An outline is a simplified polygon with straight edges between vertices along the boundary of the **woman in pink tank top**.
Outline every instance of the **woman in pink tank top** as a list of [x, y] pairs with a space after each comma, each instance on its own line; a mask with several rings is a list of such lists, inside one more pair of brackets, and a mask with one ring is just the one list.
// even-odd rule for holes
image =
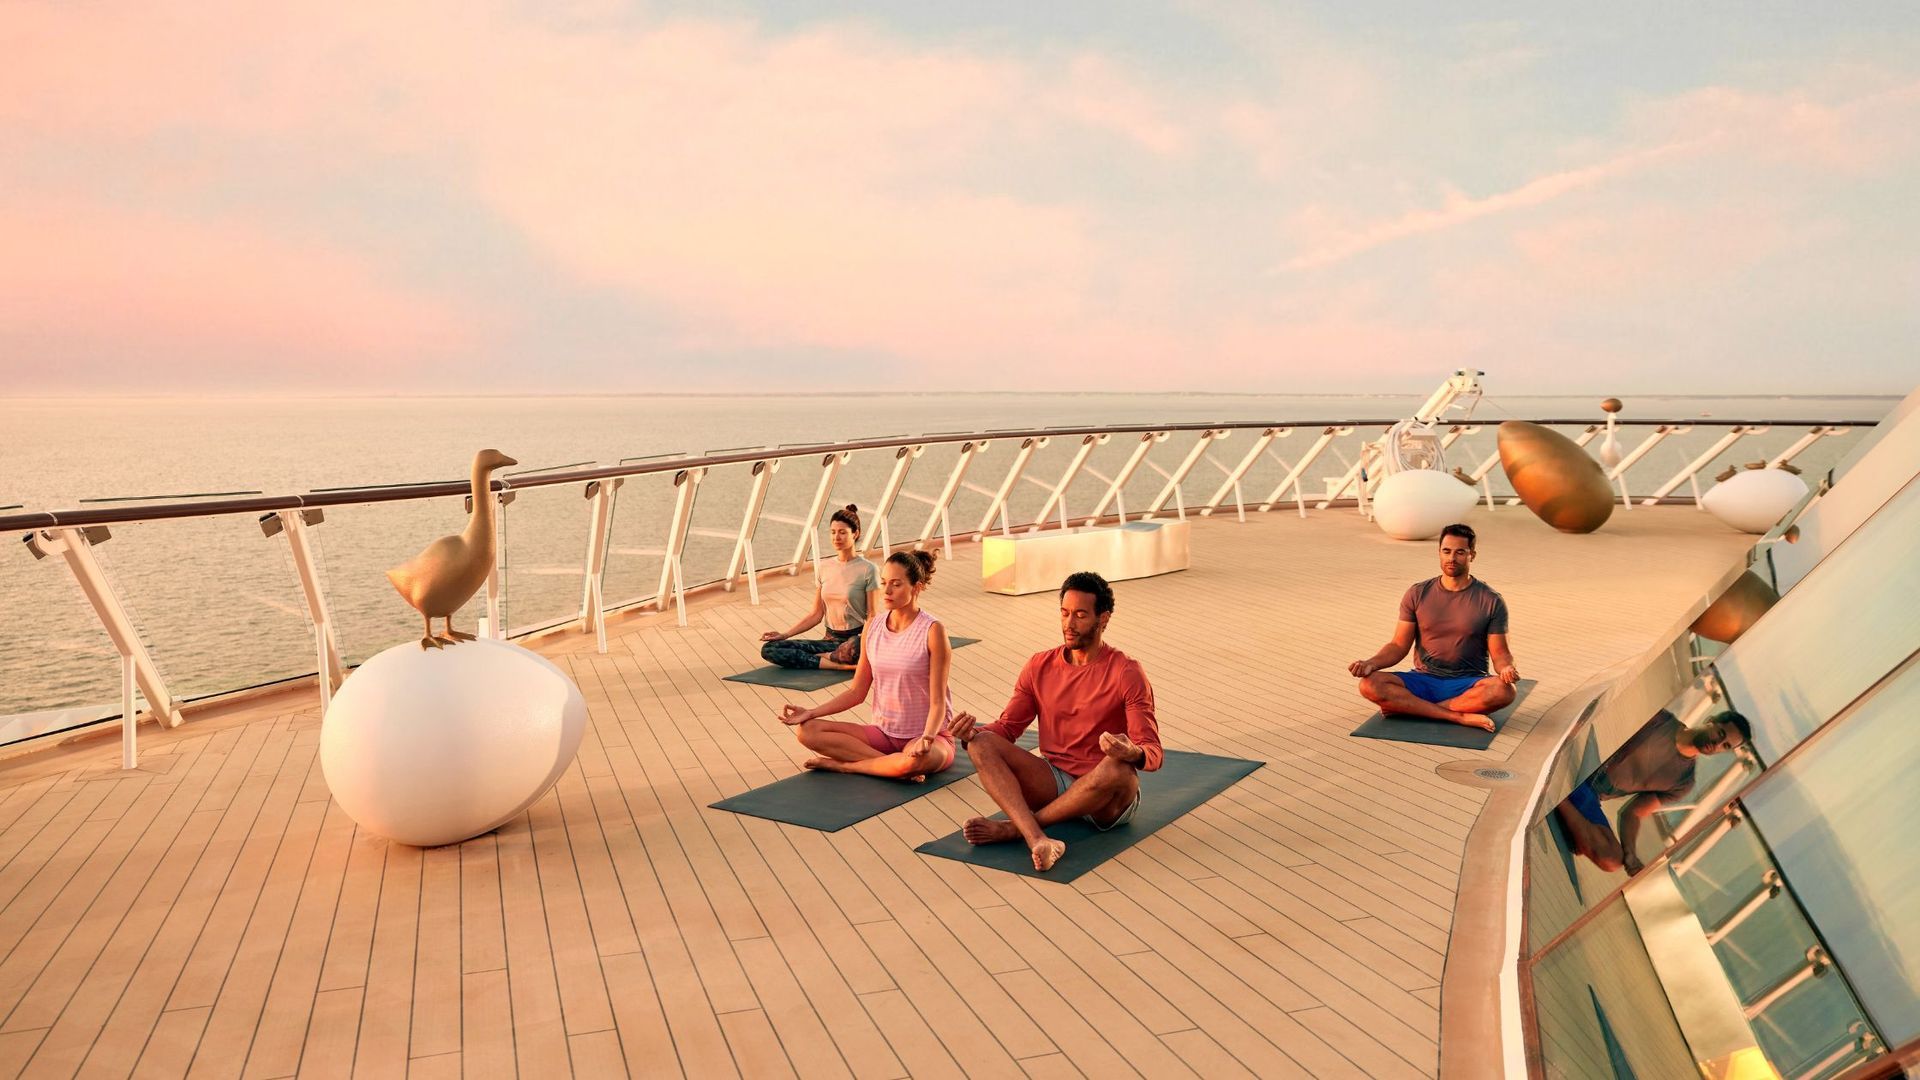
[[[810, 708], [789, 704], [782, 709], [781, 722], [794, 726], [800, 742], [820, 755], [805, 761], [805, 768], [917, 780], [950, 767], [956, 758], [953, 738], [940, 732], [951, 715], [948, 681], [951, 646], [942, 622], [919, 608], [919, 599], [934, 571], [934, 556], [927, 552], [895, 552], [883, 565], [879, 584], [885, 617], [869, 620], [853, 682], [847, 690], [826, 703]], [[875, 723], [866, 725], [824, 719], [870, 699]]]

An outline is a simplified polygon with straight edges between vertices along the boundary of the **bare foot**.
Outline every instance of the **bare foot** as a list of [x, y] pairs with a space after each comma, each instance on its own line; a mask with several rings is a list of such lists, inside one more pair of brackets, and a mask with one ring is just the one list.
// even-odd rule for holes
[[1486, 714], [1470, 713], [1454, 713], [1454, 722], [1466, 726], [1477, 728], [1491, 732], [1495, 730], [1494, 720]]
[[843, 762], [824, 756], [817, 756], [807, 759], [803, 764], [804, 769], [820, 771], [843, 771]]
[[1039, 843], [1030, 845], [1033, 867], [1040, 872], [1048, 872], [1064, 855], [1067, 847], [1064, 842], [1044, 837]]
[[977, 845], [990, 843], [1011, 841], [1020, 837], [1017, 828], [1009, 821], [983, 817], [974, 817], [965, 823], [962, 830], [964, 838], [971, 844]]

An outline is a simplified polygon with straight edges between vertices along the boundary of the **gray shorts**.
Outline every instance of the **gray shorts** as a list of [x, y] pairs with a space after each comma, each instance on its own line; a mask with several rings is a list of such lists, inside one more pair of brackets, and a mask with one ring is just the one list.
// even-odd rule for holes
[[[1140, 802], [1138, 788], [1132, 802], [1116, 819], [1109, 823], [1101, 824], [1091, 815], [1082, 815], [1082, 819], [1097, 830], [1106, 831], [1127, 824], [1134, 818]], [[1056, 782], [1056, 798], [1064, 794], [1077, 778], [1049, 761], [1048, 763]]]

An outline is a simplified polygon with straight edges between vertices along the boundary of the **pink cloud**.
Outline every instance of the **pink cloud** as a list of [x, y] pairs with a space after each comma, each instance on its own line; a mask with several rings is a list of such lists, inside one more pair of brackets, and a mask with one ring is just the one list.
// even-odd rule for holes
[[291, 238], [232, 221], [189, 222], [64, 200], [0, 200], [0, 307], [10, 363], [60, 365], [55, 381], [89, 382], [142, 361], [178, 364], [181, 379], [213, 372], [243, 373], [274, 383], [285, 381], [289, 363], [342, 375], [353, 371], [390, 373], [393, 363], [439, 365], [473, 344], [481, 320], [442, 301], [407, 294], [357, 255], [320, 242]]

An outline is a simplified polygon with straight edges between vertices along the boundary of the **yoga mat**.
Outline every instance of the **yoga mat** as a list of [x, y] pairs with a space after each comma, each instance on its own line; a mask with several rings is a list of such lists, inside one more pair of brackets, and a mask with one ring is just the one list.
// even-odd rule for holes
[[1172, 822], [1263, 766], [1265, 762], [1189, 752], [1166, 751], [1161, 770], [1140, 773], [1140, 802], [1132, 822], [1103, 832], [1079, 819], [1049, 827], [1047, 834], [1067, 844], [1065, 857], [1045, 874], [1034, 870], [1027, 845], [1019, 841], [980, 845], [970, 845], [959, 831], [918, 846], [921, 853], [1052, 881], [1070, 882]]
[[[723, 677], [727, 681], [802, 691], [816, 691], [851, 679], [854, 671], [827, 669], [791, 669], [774, 666], [765, 666], [745, 672]], [[951, 648], [960, 648], [981, 640], [956, 635], [949, 638]]]
[[1444, 721], [1402, 716], [1387, 717], [1377, 712], [1352, 732], [1350, 736], [1477, 750], [1489, 749], [1497, 733], [1504, 728], [1513, 710], [1517, 708], [1536, 684], [1536, 680], [1522, 679], [1515, 684], [1516, 696], [1513, 702], [1491, 714], [1496, 728], [1492, 732]]
[[[964, 748], [958, 748], [954, 765], [920, 783], [851, 774], [807, 771], [708, 805], [714, 808], [832, 833], [973, 775], [974, 767]], [[1020, 738], [1019, 745], [1030, 749], [1037, 745], [1037, 732], [1031, 729]]]

